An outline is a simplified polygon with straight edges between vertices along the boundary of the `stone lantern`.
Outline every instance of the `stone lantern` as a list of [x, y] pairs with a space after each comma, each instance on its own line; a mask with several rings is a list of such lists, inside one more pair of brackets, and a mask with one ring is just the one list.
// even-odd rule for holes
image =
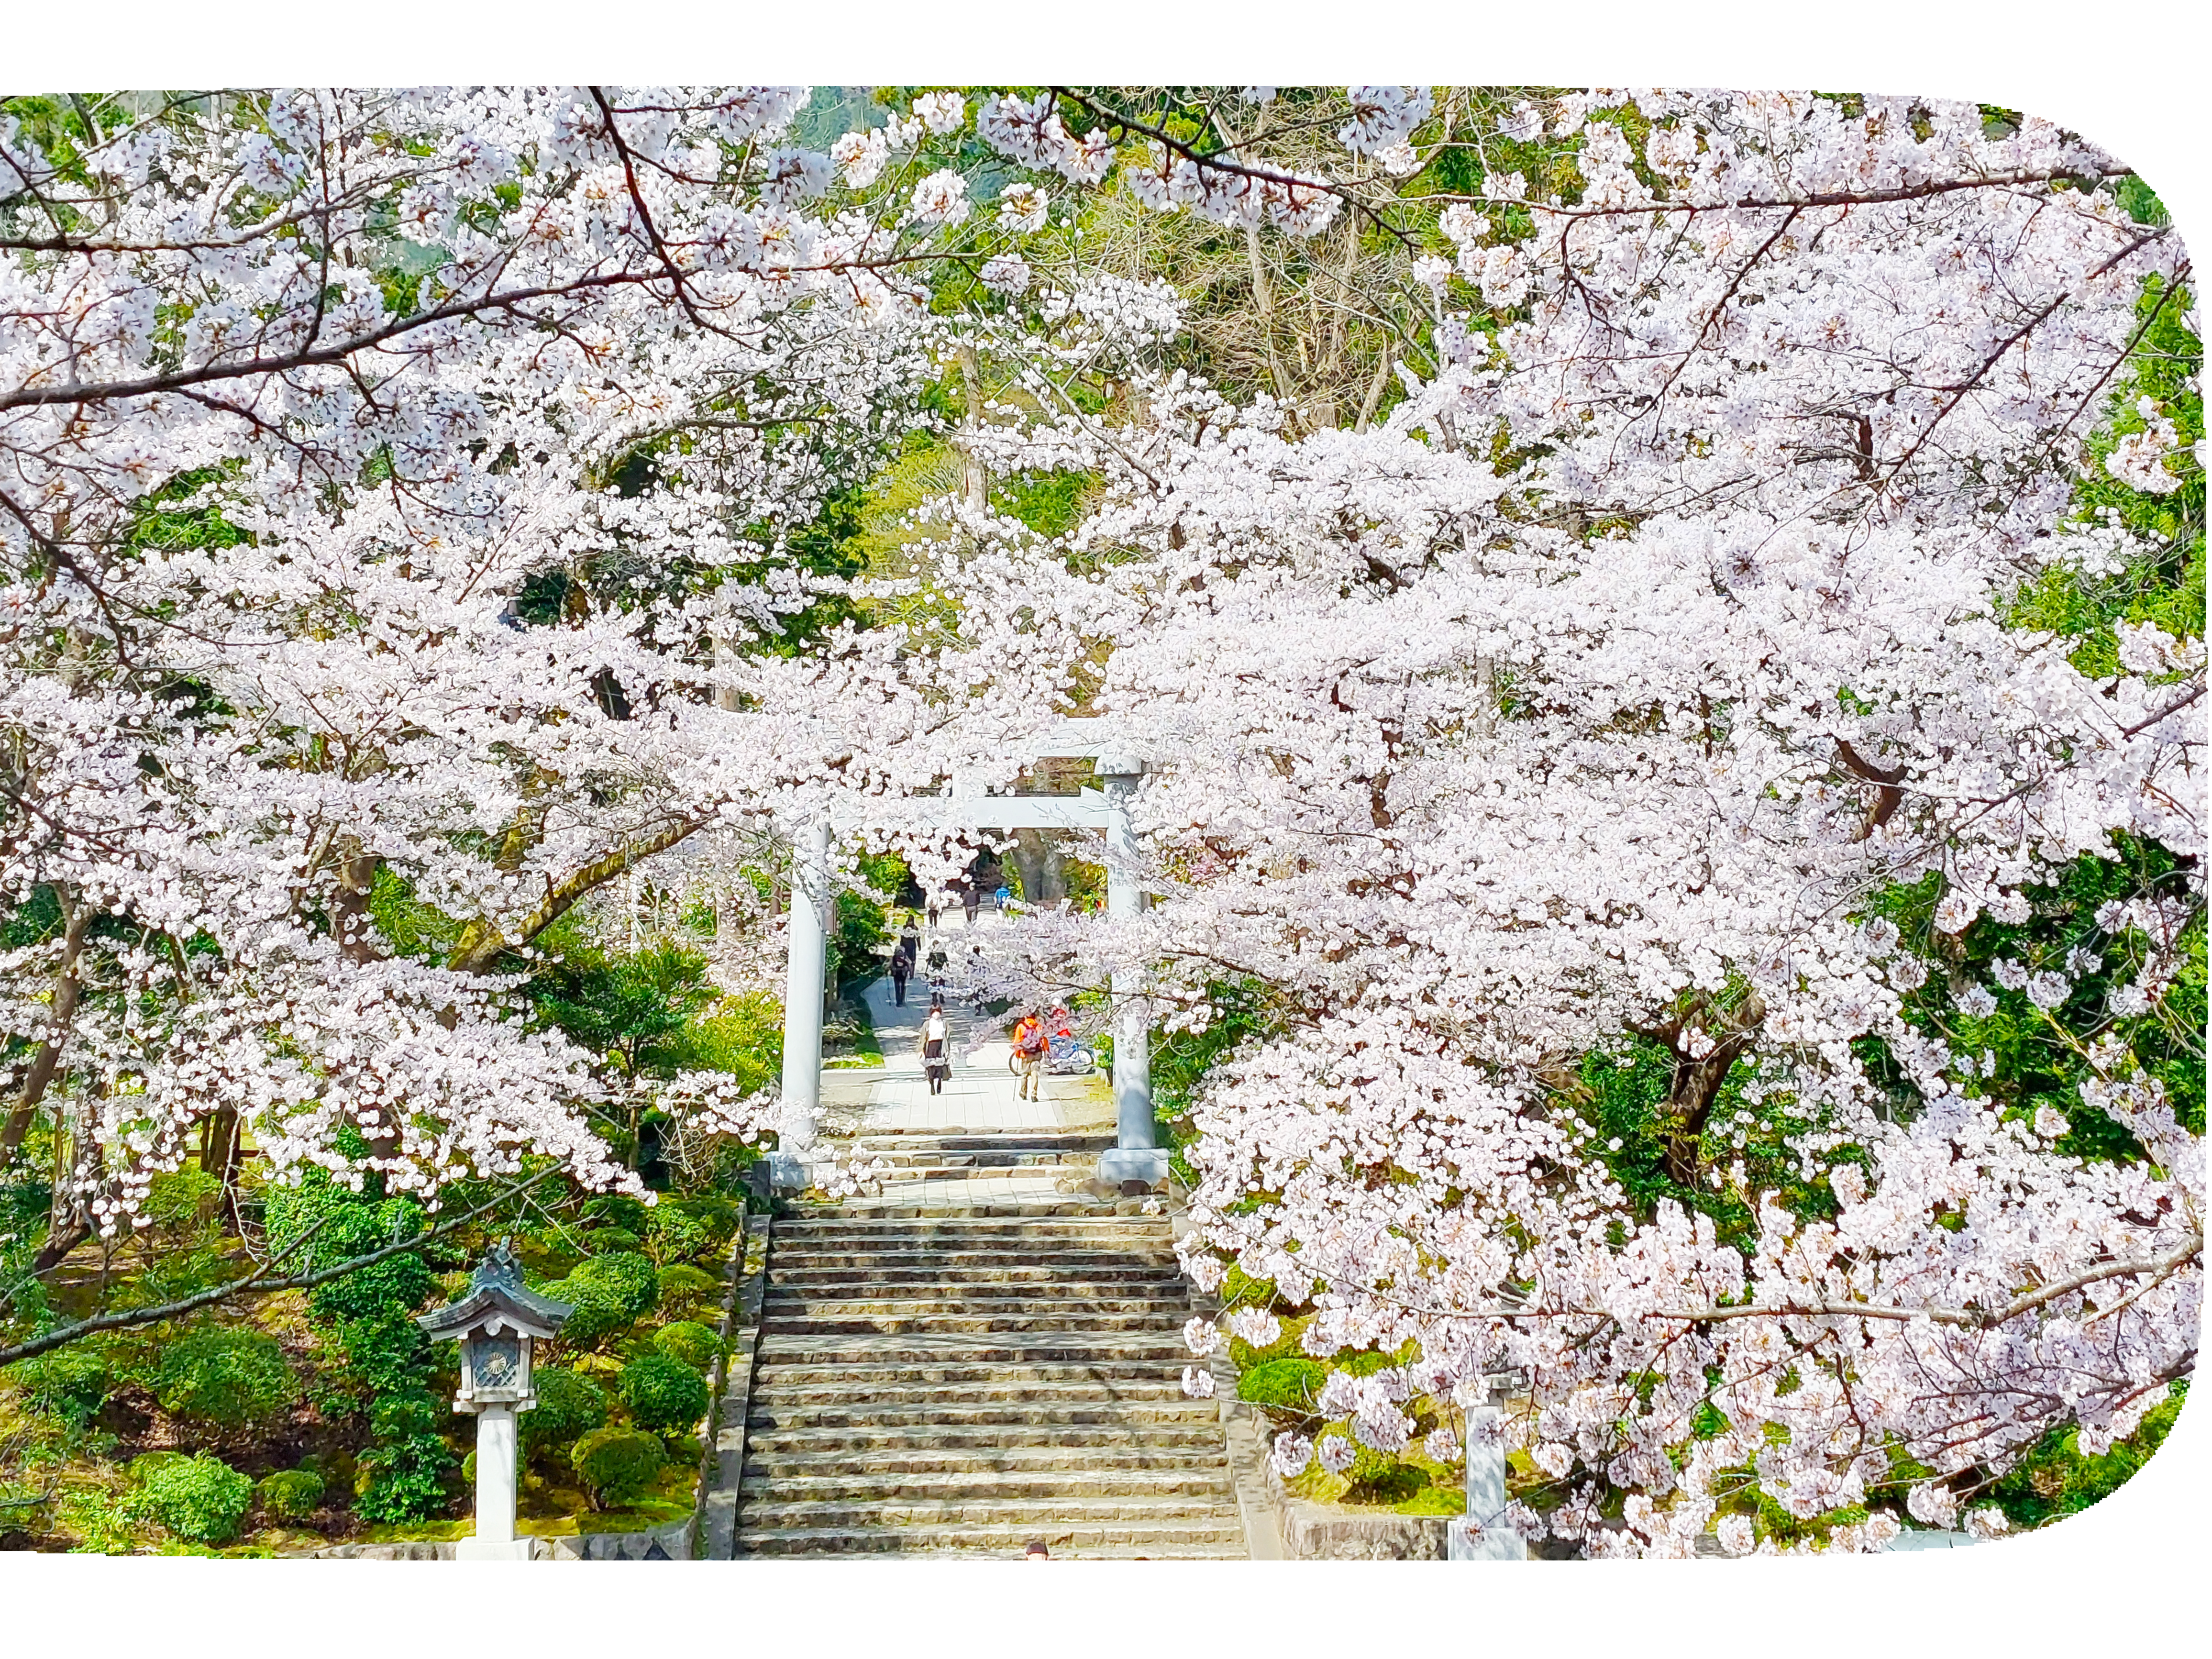
[[531, 1540], [517, 1538], [514, 1529], [518, 1462], [517, 1413], [536, 1406], [532, 1374], [532, 1344], [554, 1336], [572, 1311], [571, 1306], [536, 1294], [525, 1288], [521, 1269], [508, 1242], [501, 1241], [475, 1271], [465, 1293], [454, 1302], [417, 1316], [417, 1323], [434, 1339], [459, 1340], [462, 1376], [455, 1408], [477, 1415], [476, 1534], [457, 1545], [457, 1559], [528, 1559]]

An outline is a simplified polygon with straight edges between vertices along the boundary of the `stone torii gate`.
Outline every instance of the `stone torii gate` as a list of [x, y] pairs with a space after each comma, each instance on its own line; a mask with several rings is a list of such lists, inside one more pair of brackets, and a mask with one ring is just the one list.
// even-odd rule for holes
[[[1082, 829], [1103, 831], [1108, 856], [1108, 915], [1133, 918], [1143, 909], [1135, 841], [1127, 806], [1144, 770], [1144, 762], [1118, 745], [1103, 720], [1069, 719], [1048, 731], [1032, 744], [1029, 758], [1093, 757], [1103, 787], [1070, 795], [992, 795], [955, 779], [948, 794], [901, 802], [900, 823], [951, 830]], [[817, 1157], [826, 933], [835, 895], [828, 860], [833, 827], [856, 828], [869, 820], [855, 807], [801, 825], [794, 837], [781, 1084], [785, 1118], [784, 1150], [799, 1168], [787, 1167], [779, 1180], [804, 1185], [804, 1167]], [[1168, 1155], [1156, 1142], [1149, 1060], [1149, 1023], [1141, 975], [1133, 969], [1118, 969], [1111, 984], [1115, 1020], [1112, 1075], [1118, 1144], [1101, 1157], [1098, 1176], [1105, 1181], [1156, 1182], [1168, 1175]]]

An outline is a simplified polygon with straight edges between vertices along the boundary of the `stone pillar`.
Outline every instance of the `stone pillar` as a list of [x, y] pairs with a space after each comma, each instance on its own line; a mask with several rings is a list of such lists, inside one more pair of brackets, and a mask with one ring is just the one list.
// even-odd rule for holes
[[477, 1408], [475, 1535], [456, 1544], [456, 1559], [529, 1559], [530, 1540], [515, 1535], [518, 1459], [517, 1412], [512, 1405], [486, 1404]]
[[[1150, 1185], [1168, 1176], [1168, 1154], [1156, 1144], [1149, 1059], [1149, 1016], [1144, 975], [1134, 965], [1115, 969], [1111, 989], [1116, 1010], [1113, 1076], [1117, 1129], [1117, 1146], [1101, 1156], [1099, 1178], [1115, 1183], [1139, 1182]], [[1144, 908], [1137, 846], [1127, 813], [1128, 801], [1143, 771], [1140, 760], [1102, 756], [1097, 764], [1109, 811], [1105, 835], [1109, 878], [1107, 914], [1113, 920], [1133, 920]]]
[[1526, 1560], [1527, 1545], [1505, 1521], [1507, 1462], [1504, 1434], [1504, 1417], [1495, 1379], [1486, 1379], [1486, 1392], [1481, 1402], [1466, 1407], [1466, 1516], [1453, 1521], [1448, 1528], [1449, 1556], [1453, 1560]]
[[807, 824], [795, 836], [787, 927], [788, 955], [781, 1080], [784, 1121], [779, 1153], [770, 1161], [774, 1177], [781, 1185], [805, 1187], [804, 1164], [814, 1155], [820, 1086], [830, 830], [826, 820]]

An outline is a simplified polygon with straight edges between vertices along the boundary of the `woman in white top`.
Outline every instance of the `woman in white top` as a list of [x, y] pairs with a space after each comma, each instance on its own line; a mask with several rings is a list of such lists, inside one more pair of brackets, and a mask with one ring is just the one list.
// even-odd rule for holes
[[921, 1031], [921, 1053], [931, 1094], [939, 1095], [950, 1073], [949, 1047], [949, 1024], [941, 1006], [933, 1004]]

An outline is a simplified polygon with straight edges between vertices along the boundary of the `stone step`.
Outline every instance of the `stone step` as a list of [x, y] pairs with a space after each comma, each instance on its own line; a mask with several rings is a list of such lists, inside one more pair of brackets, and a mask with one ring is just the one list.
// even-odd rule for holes
[[1022, 1291], [1066, 1291], [1123, 1285], [1157, 1286], [1186, 1297], [1188, 1285], [1172, 1261], [1158, 1267], [1121, 1267], [1108, 1275], [1076, 1267], [1032, 1267], [1029, 1265], [1006, 1265], [1003, 1267], [778, 1267], [775, 1282], [779, 1290], [836, 1290], [845, 1285], [926, 1291], [947, 1287], [1000, 1285]]
[[770, 1285], [780, 1283], [787, 1272], [840, 1268], [866, 1270], [994, 1269], [1023, 1266], [1045, 1268], [1055, 1273], [1097, 1277], [1180, 1268], [1171, 1253], [1131, 1250], [1085, 1252], [1028, 1249], [1015, 1246], [876, 1247], [832, 1244], [787, 1249], [779, 1240], [771, 1255]]
[[1055, 1557], [1069, 1559], [1243, 1559], [1247, 1554], [1242, 1528], [1234, 1517], [1125, 1524], [1006, 1522], [885, 1527], [786, 1527], [754, 1532], [746, 1529], [741, 1511], [736, 1550], [738, 1556], [827, 1554], [878, 1556], [953, 1553], [979, 1557], [1022, 1556], [1030, 1540], [1042, 1539]]
[[1183, 1500], [1203, 1509], [1233, 1502], [1233, 1490], [1224, 1462], [1211, 1468], [1103, 1470], [1050, 1469], [1021, 1472], [982, 1469], [908, 1474], [879, 1471], [802, 1474], [782, 1471], [748, 1472], [740, 1486], [741, 1504], [906, 1506], [1041, 1502], [1054, 1504]]
[[774, 1359], [818, 1364], [849, 1363], [864, 1353], [878, 1363], [982, 1364], [994, 1363], [1097, 1364], [1119, 1370], [1134, 1365], [1176, 1364], [1177, 1370], [1191, 1358], [1180, 1337], [1149, 1336], [1132, 1340], [1124, 1334], [1061, 1334], [1043, 1336], [1012, 1333], [941, 1335], [930, 1340], [912, 1334], [901, 1338], [765, 1334], [762, 1344]]
[[1173, 1256], [1172, 1238], [1164, 1228], [1157, 1231], [1119, 1226], [1087, 1234], [1079, 1232], [1058, 1218], [1045, 1218], [1008, 1227], [991, 1227], [980, 1223], [933, 1225], [890, 1221], [878, 1228], [848, 1224], [805, 1228], [778, 1226], [774, 1244], [778, 1253], [800, 1249], [876, 1249], [903, 1253], [949, 1249], [1048, 1249], [1054, 1253], [1103, 1251], [1111, 1254], [1153, 1254]]
[[923, 1206], [944, 1212], [910, 1218], [885, 1217], [872, 1211], [850, 1207], [838, 1212], [793, 1212], [776, 1223], [777, 1237], [842, 1229], [862, 1231], [917, 1232], [957, 1231], [1031, 1236], [1049, 1233], [1089, 1237], [1140, 1235], [1168, 1240], [1172, 1231], [1165, 1216], [999, 1213], [984, 1206]]
[[979, 1316], [1020, 1312], [1038, 1316], [1143, 1314], [1153, 1323], [1176, 1323], [1188, 1300], [1180, 1293], [1104, 1285], [1042, 1287], [988, 1286], [911, 1287], [907, 1294], [883, 1295], [883, 1286], [813, 1286], [770, 1291], [764, 1302], [765, 1318], [780, 1329], [792, 1328], [792, 1322], [825, 1316], [933, 1317], [941, 1315]]
[[[1016, 1381], [994, 1376], [955, 1383], [868, 1378], [860, 1386], [868, 1404], [948, 1410], [1001, 1402], [1037, 1406], [1097, 1404], [1138, 1401], [1175, 1402], [1184, 1401], [1179, 1381], [1167, 1377], [1107, 1383], [1096, 1381], [1046, 1382]], [[771, 1375], [757, 1377], [751, 1397], [763, 1401], [811, 1404], [854, 1400], [856, 1391], [854, 1383], [829, 1382], [817, 1377]]]
[[887, 1358], [818, 1362], [777, 1352], [764, 1354], [755, 1370], [757, 1394], [785, 1388], [823, 1388], [849, 1397], [860, 1391], [870, 1398], [884, 1388], [951, 1389], [990, 1385], [1017, 1389], [1067, 1387], [1094, 1396], [1166, 1388], [1180, 1395], [1180, 1366], [1140, 1362], [1128, 1364], [983, 1363]]
[[1162, 1453], [1188, 1450], [1212, 1456], [1224, 1444], [1218, 1422], [1164, 1421], [1148, 1423], [1010, 1423], [980, 1420], [952, 1426], [933, 1421], [866, 1425], [796, 1423], [748, 1425], [748, 1455], [843, 1454], [857, 1461], [859, 1455], [927, 1453], [940, 1451], [987, 1453], [1013, 1448], [1101, 1449]]
[[[921, 1447], [909, 1450], [881, 1449], [866, 1458], [866, 1476], [980, 1474], [1042, 1476], [1153, 1471], [1218, 1471], [1224, 1468], [1222, 1448], [1218, 1444], [1182, 1448], [1058, 1444], [956, 1448]], [[830, 1450], [763, 1449], [748, 1457], [744, 1480], [836, 1477], [855, 1478], [855, 1462], [842, 1447]]]
[[940, 1524], [1027, 1527], [1058, 1525], [1073, 1530], [1121, 1524], [1184, 1521], [1222, 1525], [1224, 1510], [1227, 1525], [1242, 1534], [1235, 1507], [1211, 1493], [1182, 1496], [1079, 1498], [1062, 1502], [1021, 1499], [899, 1499], [879, 1503], [829, 1500], [818, 1502], [739, 1499], [738, 1525], [756, 1538], [770, 1528], [882, 1528]]
[[1035, 1149], [1102, 1152], [1115, 1146], [1115, 1136], [1108, 1133], [1044, 1130], [1030, 1128], [971, 1132], [945, 1128], [892, 1128], [868, 1130], [838, 1142], [858, 1151], [931, 1149], [950, 1151]]
[[760, 1429], [842, 1428], [936, 1428], [945, 1431], [1027, 1426], [1140, 1428], [1152, 1426], [1218, 1426], [1218, 1411], [1207, 1402], [1188, 1401], [1100, 1401], [1081, 1403], [981, 1402], [968, 1406], [884, 1404], [853, 1400], [794, 1401], [780, 1399], [756, 1403], [749, 1411], [749, 1424]]
[[1125, 1313], [1008, 1312], [843, 1314], [826, 1311], [775, 1315], [769, 1327], [778, 1334], [845, 1335], [853, 1334], [1066, 1333], [1071, 1334], [1153, 1332], [1163, 1323], [1163, 1315], [1150, 1311]]

